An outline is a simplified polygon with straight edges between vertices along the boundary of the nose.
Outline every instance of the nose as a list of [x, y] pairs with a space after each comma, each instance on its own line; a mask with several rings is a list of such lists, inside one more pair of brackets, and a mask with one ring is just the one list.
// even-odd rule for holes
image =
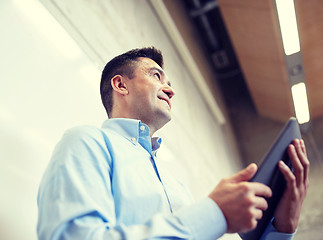
[[170, 99], [175, 95], [175, 91], [174, 90], [169, 84], [165, 83], [165, 88], [164, 86], [163, 91], [168, 97]]

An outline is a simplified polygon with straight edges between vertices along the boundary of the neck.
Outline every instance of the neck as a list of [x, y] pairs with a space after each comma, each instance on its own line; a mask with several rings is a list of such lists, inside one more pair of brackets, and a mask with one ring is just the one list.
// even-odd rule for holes
[[145, 123], [149, 128], [150, 135], [151, 139], [152, 137], [156, 131], [160, 129], [162, 127], [158, 128], [155, 125], [145, 121], [146, 120], [141, 119], [137, 117], [131, 116], [124, 114], [117, 114], [119, 115], [114, 114], [110, 114], [109, 117], [110, 119], [115, 118], [125, 118], [130, 119], [139, 120], [143, 123]]
[[159, 116], [151, 117], [147, 117], [146, 115], [142, 114], [138, 114], [138, 110], [137, 112], [133, 111], [130, 110], [132, 109], [128, 109], [124, 108], [114, 108], [110, 114], [109, 115], [110, 118], [124, 118], [140, 120], [141, 122], [146, 124], [149, 128], [150, 132], [150, 137], [152, 137], [156, 131], [163, 127], [170, 119], [167, 119], [167, 120], [163, 117]]

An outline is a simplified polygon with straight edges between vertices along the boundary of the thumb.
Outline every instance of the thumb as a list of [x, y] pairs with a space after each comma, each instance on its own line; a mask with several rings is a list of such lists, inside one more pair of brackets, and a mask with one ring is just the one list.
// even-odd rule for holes
[[254, 176], [257, 171], [257, 165], [254, 163], [253, 163], [249, 165], [249, 166], [242, 170], [237, 173], [231, 177], [231, 182], [235, 182], [236, 183], [244, 181], [248, 181], [249, 180]]

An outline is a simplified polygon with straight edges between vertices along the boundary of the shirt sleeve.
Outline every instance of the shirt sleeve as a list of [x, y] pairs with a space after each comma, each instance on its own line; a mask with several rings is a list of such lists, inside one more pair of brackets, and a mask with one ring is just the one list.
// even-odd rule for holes
[[271, 220], [271, 222], [268, 225], [262, 236], [260, 240], [292, 240], [295, 234], [296, 233], [290, 233], [292, 234], [286, 233], [282, 233], [277, 231], [273, 225]]
[[105, 150], [110, 143], [98, 129], [86, 128], [88, 129], [78, 129], [67, 132], [55, 148], [51, 161], [44, 175], [39, 189], [38, 204], [39, 211], [37, 230], [39, 240], [45, 240], [106, 239], [171, 239], [217, 239], [226, 232], [226, 221], [220, 209], [211, 199], [207, 198], [173, 213], [166, 214], [160, 213], [153, 215], [147, 222], [131, 225], [118, 222], [116, 215], [114, 198], [119, 197], [114, 195], [111, 186], [111, 174], [113, 174], [113, 155]]
[[222, 235], [226, 233], [227, 229], [227, 225], [226, 220], [221, 210], [217, 204], [210, 198], [206, 198], [190, 206], [189, 209], [185, 209], [181, 210], [177, 213], [175, 213], [179, 218], [191, 231], [194, 239], [219, 239]]

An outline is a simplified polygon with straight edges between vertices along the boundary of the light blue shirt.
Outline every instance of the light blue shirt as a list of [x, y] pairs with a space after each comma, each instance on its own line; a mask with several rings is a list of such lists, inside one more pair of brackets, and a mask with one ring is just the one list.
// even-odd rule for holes
[[[162, 239], [217, 239], [225, 233], [227, 228], [225, 217], [215, 202], [208, 198], [194, 203], [187, 189], [158, 162], [156, 152], [162, 143], [160, 138], [150, 138], [148, 126], [137, 120], [125, 119], [109, 119], [104, 122], [101, 129], [89, 126], [76, 127], [66, 132], [56, 147], [51, 160], [40, 185], [38, 197], [39, 215], [37, 229], [39, 240], [74, 239]], [[291, 239], [292, 235], [276, 233], [274, 229], [268, 228], [268, 239]]]

